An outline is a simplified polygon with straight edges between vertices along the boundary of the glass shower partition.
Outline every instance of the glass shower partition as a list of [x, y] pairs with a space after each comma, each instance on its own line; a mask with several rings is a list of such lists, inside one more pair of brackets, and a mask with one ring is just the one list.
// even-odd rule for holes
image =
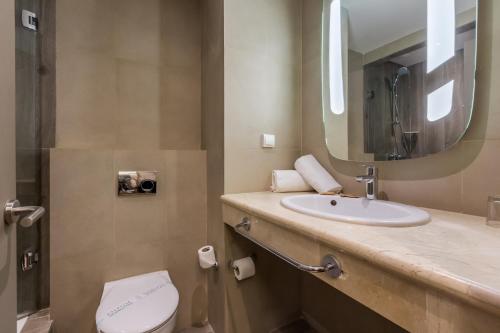
[[[55, 97], [54, 66], [53, 42], [54, 38], [53, 28], [53, 0], [16, 0], [16, 164], [16, 183], [17, 199], [24, 205], [42, 206], [49, 210], [49, 183], [48, 160], [49, 148], [53, 146], [54, 136], [53, 130]], [[18, 317], [23, 317], [49, 306], [49, 216], [48, 212], [43, 218], [28, 229], [17, 225], [17, 297]]]

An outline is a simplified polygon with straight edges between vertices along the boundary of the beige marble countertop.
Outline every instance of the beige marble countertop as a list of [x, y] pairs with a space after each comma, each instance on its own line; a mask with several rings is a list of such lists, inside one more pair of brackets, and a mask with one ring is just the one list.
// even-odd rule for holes
[[424, 209], [432, 215], [432, 220], [428, 225], [414, 227], [398, 228], [356, 225], [313, 217], [298, 213], [281, 206], [280, 201], [283, 197], [305, 193], [290, 193], [280, 194], [268, 192], [232, 194], [222, 196], [224, 203], [266, 220], [362, 258], [372, 263], [397, 272], [423, 283], [481, 305], [500, 314], [500, 230], [486, 225], [484, 217], [474, 216], [430, 209]]

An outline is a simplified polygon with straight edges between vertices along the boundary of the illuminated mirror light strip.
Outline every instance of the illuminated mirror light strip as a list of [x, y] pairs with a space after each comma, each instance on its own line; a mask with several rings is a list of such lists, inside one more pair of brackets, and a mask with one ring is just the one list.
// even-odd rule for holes
[[427, 0], [427, 72], [428, 74], [455, 55], [455, 0]]
[[332, 113], [339, 115], [345, 112], [344, 92], [343, 71], [342, 46], [342, 29], [341, 31], [342, 24], [340, 0], [335, 0], [331, 2], [330, 9], [329, 45], [329, 61], [330, 105]]
[[427, 96], [427, 119], [431, 122], [436, 121], [445, 117], [451, 112], [453, 100], [454, 80], [452, 80], [434, 91]]

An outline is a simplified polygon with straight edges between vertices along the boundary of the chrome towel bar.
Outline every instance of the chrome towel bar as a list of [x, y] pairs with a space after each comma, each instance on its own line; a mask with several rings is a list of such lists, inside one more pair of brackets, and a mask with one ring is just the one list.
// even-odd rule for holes
[[302, 271], [313, 273], [326, 273], [334, 278], [338, 278], [342, 275], [342, 270], [340, 262], [332, 255], [329, 254], [323, 257], [321, 264], [321, 266], [316, 266], [304, 264], [272, 248], [253, 238], [240, 230], [250, 231], [251, 227], [251, 221], [248, 217], [244, 217], [239, 224], [235, 225], [234, 228], [235, 232], [252, 242], [266, 250], [289, 264]]

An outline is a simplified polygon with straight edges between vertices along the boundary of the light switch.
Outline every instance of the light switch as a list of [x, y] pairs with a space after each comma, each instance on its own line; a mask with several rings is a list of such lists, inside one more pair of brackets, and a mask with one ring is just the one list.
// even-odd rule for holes
[[275, 146], [275, 135], [271, 134], [262, 134], [261, 137], [261, 144], [262, 148], [274, 148]]

